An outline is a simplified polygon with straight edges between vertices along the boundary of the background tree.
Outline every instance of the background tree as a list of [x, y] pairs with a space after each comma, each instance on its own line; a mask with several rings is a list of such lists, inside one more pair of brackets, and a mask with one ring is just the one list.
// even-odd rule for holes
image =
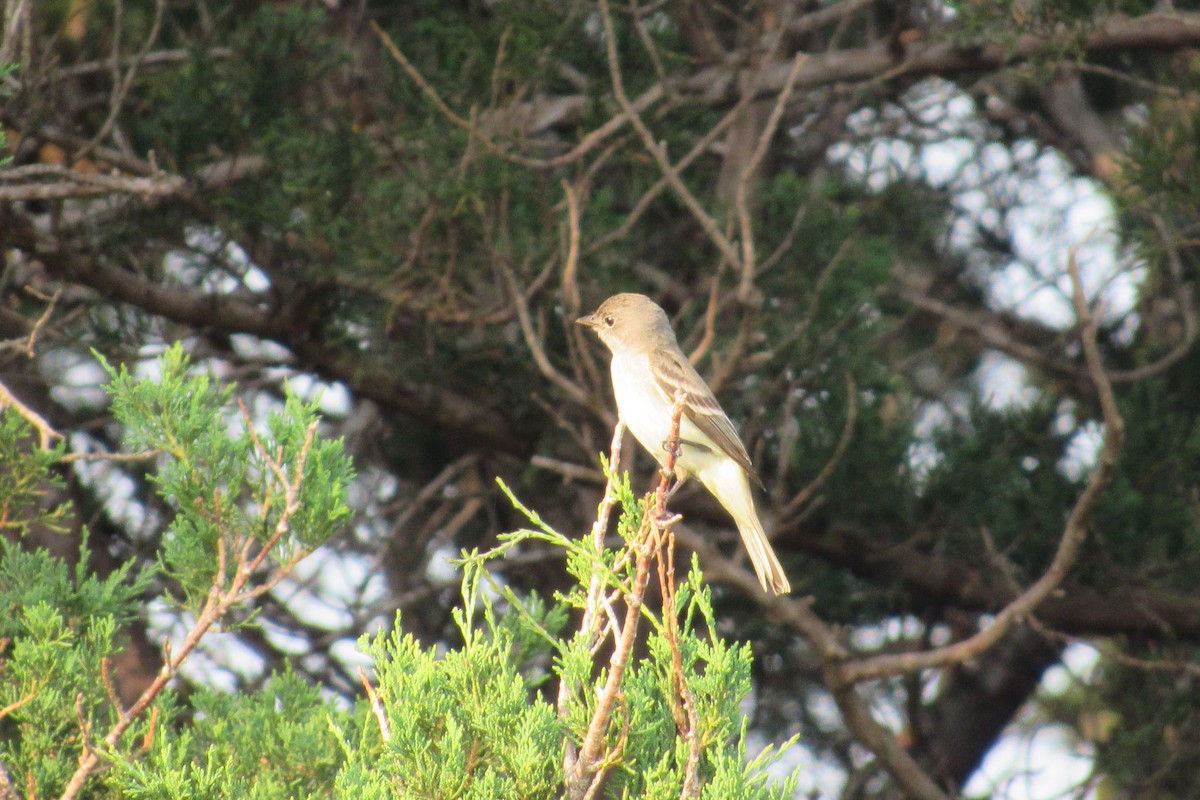
[[[301, 393], [318, 386], [358, 462], [351, 499], [358, 517], [311, 568], [257, 599], [258, 626], [239, 630], [242, 652], [210, 654], [208, 679], [249, 691], [280, 667], [341, 695], [359, 691], [346, 644], [402, 611], [405, 627], [424, 644], [457, 641], [448, 557], [522, 524], [492, 482], [499, 475], [560, 531], [587, 531], [605, 479], [595, 465], [614, 423], [602, 354], [570, 321], [615, 290], [640, 290], [660, 301], [741, 432], [769, 488], [761, 507], [797, 593], [773, 603], [755, 591], [726, 518], [701, 490], [681, 493], [679, 541], [697, 551], [713, 588], [718, 629], [750, 643], [755, 653], [755, 730], [776, 741], [792, 733], [842, 776], [846, 796], [934, 795], [962, 787], [1073, 642], [1088, 641], [1100, 654], [1097, 669], [1040, 709], [1089, 744], [1096, 780], [1144, 797], [1188, 793], [1196, 755], [1193, 647], [1200, 629], [1197, 581], [1195, 335], [1197, 60], [1200, 14], [1191, 3], [758, 2], [372, 3], [6, 2], [0, 60], [17, 62], [0, 109], [14, 163], [0, 173], [0, 241], [5, 251], [2, 386], [74, 452], [115, 452], [120, 440], [88, 348], [133, 368], [175, 340], [224, 379], [255, 414], [279, 404], [287, 378]], [[101, 575], [155, 557], [166, 516], [149, 463], [76, 461], [61, 472], [74, 530], [91, 529], [90, 565]], [[492, 568], [516, 592], [567, 587], [560, 551], [528, 544]], [[133, 698], [158, 672], [148, 633], [171, 625], [145, 611], [115, 672], [117, 689]], [[23, 542], [70, 556], [79, 546], [50, 531], [30, 530]]]

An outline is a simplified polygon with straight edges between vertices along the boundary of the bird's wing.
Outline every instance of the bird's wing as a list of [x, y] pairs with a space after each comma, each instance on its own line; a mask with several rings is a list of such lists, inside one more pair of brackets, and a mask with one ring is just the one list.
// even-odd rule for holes
[[[755, 471], [745, 448], [732, 423], [717, 401], [706, 383], [682, 354], [659, 350], [650, 355], [651, 370], [657, 387], [673, 407], [676, 390], [682, 388], [685, 394], [685, 415], [716, 448], [739, 464], [751, 479], [761, 487], [762, 482]], [[688, 442], [699, 447], [706, 447], [705, 443]]]

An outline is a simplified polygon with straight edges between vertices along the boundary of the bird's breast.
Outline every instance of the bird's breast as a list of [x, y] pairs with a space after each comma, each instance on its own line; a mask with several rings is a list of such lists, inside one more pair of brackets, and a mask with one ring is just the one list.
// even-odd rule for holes
[[648, 357], [639, 355], [614, 356], [612, 363], [612, 376], [615, 398], [620, 416], [639, 442], [659, 460], [665, 455], [662, 451], [662, 444], [669, 436], [672, 408], [655, 384], [651, 371]]
[[[632, 354], [613, 357], [611, 369], [615, 397], [619, 415], [642, 446], [661, 464], [666, 458], [665, 445], [670, 437], [671, 419], [674, 408], [673, 400], [668, 400], [658, 386], [652, 374], [649, 359], [645, 356]], [[702, 470], [715, 455], [711, 441], [686, 417], [681, 420], [680, 433], [682, 449], [677, 466], [686, 473], [694, 473]]]

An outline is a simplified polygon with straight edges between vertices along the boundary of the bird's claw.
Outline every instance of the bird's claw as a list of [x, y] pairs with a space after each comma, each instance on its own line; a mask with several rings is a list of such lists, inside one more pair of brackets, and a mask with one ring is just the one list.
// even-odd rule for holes
[[656, 515], [654, 521], [657, 527], [661, 529], [665, 529], [682, 520], [682, 515], [677, 513], [668, 512], [661, 515]]

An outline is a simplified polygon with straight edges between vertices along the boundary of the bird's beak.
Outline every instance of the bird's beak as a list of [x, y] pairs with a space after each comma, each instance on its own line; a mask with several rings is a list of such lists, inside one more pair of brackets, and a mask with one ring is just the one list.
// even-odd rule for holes
[[596, 328], [596, 321], [593, 313], [588, 315], [578, 318], [575, 322], [580, 325], [591, 328]]

